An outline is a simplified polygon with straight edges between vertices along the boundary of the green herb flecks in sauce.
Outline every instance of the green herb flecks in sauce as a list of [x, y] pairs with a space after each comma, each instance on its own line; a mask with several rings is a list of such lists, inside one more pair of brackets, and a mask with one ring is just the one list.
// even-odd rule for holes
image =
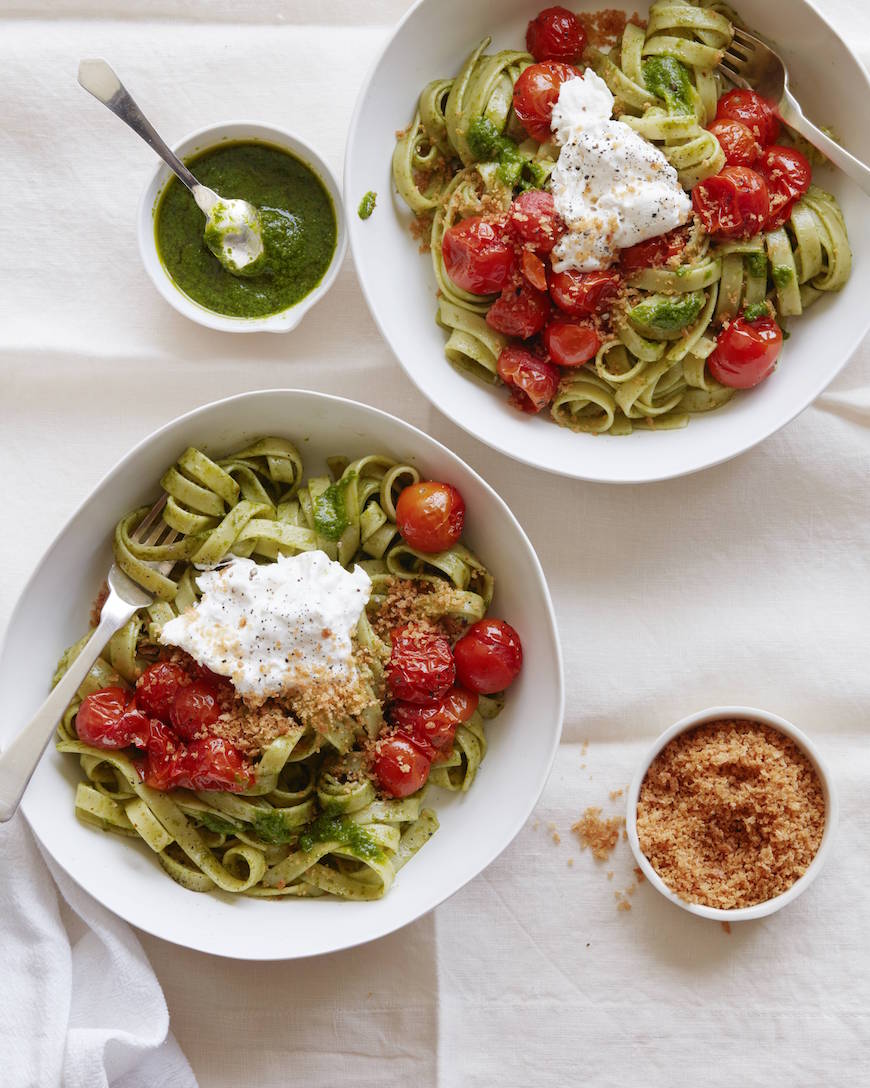
[[782, 289], [789, 285], [792, 281], [794, 274], [792, 268], [787, 265], [774, 265], [771, 271], [771, 276], [776, 287]]
[[382, 861], [386, 858], [385, 853], [375, 840], [358, 824], [346, 816], [331, 816], [323, 815], [305, 827], [299, 836], [299, 846], [304, 851], [308, 851], [317, 843], [334, 842], [346, 847], [360, 859]]
[[745, 308], [742, 315], [745, 321], [751, 322], [770, 315], [770, 308], [766, 300], [763, 300]]
[[477, 161], [498, 163], [497, 175], [500, 181], [509, 188], [519, 187], [523, 189], [542, 187], [551, 172], [552, 164], [535, 161], [523, 154], [515, 142], [502, 134], [491, 120], [484, 116], [479, 116], [470, 123], [466, 136], [469, 148]]
[[238, 829], [235, 824], [212, 813], [206, 812], [196, 813], [196, 820], [198, 825], [205, 828], [210, 831], [216, 833], [230, 835], [234, 834]]
[[155, 216], [155, 238], [160, 259], [175, 284], [193, 300], [218, 313], [242, 317], [259, 317], [279, 312], [299, 302], [315, 288], [327, 270], [336, 246], [336, 218], [331, 199], [319, 178], [302, 160], [274, 145], [254, 141], [221, 144], [186, 161], [200, 181], [227, 198], [245, 199], [259, 208], [265, 252], [263, 262], [254, 275], [237, 276], [223, 267], [208, 247], [204, 235], [203, 215], [188, 191], [174, 178], [169, 181], [160, 199]]
[[671, 113], [688, 114], [694, 111], [691, 79], [688, 69], [676, 58], [666, 55], [651, 57], [642, 63], [642, 75], [647, 89], [657, 97], [663, 100]]
[[747, 254], [746, 261], [747, 272], [754, 277], [759, 278], [763, 275], [766, 277], [768, 261], [766, 255], [762, 252]]
[[369, 191], [364, 195], [359, 204], [358, 209], [358, 215], [361, 220], [365, 220], [369, 218], [373, 212], [376, 205], [377, 193], [373, 191]]

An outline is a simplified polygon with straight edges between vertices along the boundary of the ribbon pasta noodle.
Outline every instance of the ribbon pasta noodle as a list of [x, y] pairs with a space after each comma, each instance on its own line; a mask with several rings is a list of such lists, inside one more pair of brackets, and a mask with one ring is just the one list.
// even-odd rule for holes
[[[112, 638], [59, 722], [57, 750], [77, 756], [84, 774], [74, 797], [77, 817], [103, 830], [144, 841], [168, 875], [189, 890], [224, 892], [262, 898], [332, 896], [360, 900], [376, 899], [388, 892], [396, 873], [438, 829], [437, 816], [424, 803], [425, 788], [400, 800], [380, 798], [365, 767], [364, 747], [383, 727], [384, 670], [391, 648], [376, 632], [374, 620], [397, 579], [433, 586], [427, 620], [447, 619], [461, 627], [483, 618], [493, 595], [493, 576], [475, 555], [459, 543], [439, 554], [419, 554], [402, 540], [396, 527], [396, 500], [402, 488], [421, 479], [416, 468], [376, 454], [355, 460], [330, 459], [330, 475], [305, 478], [300, 453], [288, 439], [267, 436], [218, 461], [196, 448], [187, 448], [159, 482], [168, 496], [161, 517], [182, 536], [172, 545], [141, 544], [134, 533], [146, 510], [135, 510], [117, 522], [113, 548], [118, 566], [156, 599]], [[354, 644], [365, 654], [368, 697], [360, 714], [336, 717], [320, 728], [301, 718], [267, 744], [255, 761], [253, 784], [240, 792], [180, 789], [163, 792], [147, 785], [127, 751], [99, 749], [80, 740], [76, 732], [76, 715], [84, 697], [112, 685], [130, 686], [153, 659], [162, 627], [198, 600], [197, 573], [232, 555], [264, 562], [317, 549], [348, 567], [359, 563], [372, 580], [371, 598], [358, 623]], [[449, 790], [468, 790], [487, 751], [484, 721], [500, 712], [501, 698], [482, 696], [476, 711], [460, 726], [446, 758], [432, 767], [431, 782]], [[64, 654], [55, 677], [56, 682], [87, 640], [88, 635]], [[175, 564], [169, 577], [158, 572], [152, 564], [169, 560]], [[338, 507], [344, 515], [338, 524], [330, 515]]]
[[[623, 435], [639, 428], [670, 429], [685, 427], [691, 414], [719, 409], [736, 391], [715, 381], [706, 363], [716, 346], [716, 332], [748, 307], [766, 303], [779, 324], [800, 314], [825, 293], [840, 290], [850, 275], [851, 255], [843, 217], [834, 197], [812, 184], [782, 226], [742, 241], [719, 241], [707, 235], [696, 217], [679, 261], [629, 274], [602, 332], [600, 350], [589, 365], [565, 370], [549, 411], [556, 423], [579, 432]], [[447, 334], [445, 357], [456, 370], [488, 385], [501, 385], [496, 361], [511, 339], [487, 324], [486, 314], [498, 296], [472, 294], [454, 283], [443, 268], [442, 243], [446, 231], [465, 218], [507, 211], [518, 191], [546, 187], [560, 148], [528, 137], [512, 106], [514, 83], [534, 60], [530, 54], [512, 49], [489, 53], [488, 37], [473, 49], [455, 78], [436, 78], [423, 88], [412, 123], [397, 139], [392, 165], [395, 187], [427, 234], [438, 294], [437, 321]], [[717, 69], [723, 51], [730, 45], [737, 16], [724, 3], [656, 0], [645, 27], [629, 21], [612, 49], [586, 47], [579, 68], [592, 67], [615, 97], [615, 116], [662, 151], [686, 191], [720, 172], [727, 162], [721, 145], [708, 126], [716, 118], [717, 101], [727, 87]], [[662, 332], [637, 318], [658, 303], [677, 306], [686, 319], [676, 329]], [[477, 154], [468, 132], [482, 122], [498, 135], [501, 159]], [[685, 86], [683, 96], [649, 78], [647, 65], [656, 59], [669, 65], [668, 72]]]

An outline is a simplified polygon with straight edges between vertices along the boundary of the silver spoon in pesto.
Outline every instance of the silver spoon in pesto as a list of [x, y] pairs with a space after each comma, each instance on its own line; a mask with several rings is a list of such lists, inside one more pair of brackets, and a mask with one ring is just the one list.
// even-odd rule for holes
[[192, 173], [165, 143], [147, 119], [108, 63], [101, 59], [87, 59], [80, 62], [78, 76], [80, 85], [135, 131], [167, 164], [190, 192], [206, 219], [203, 237], [206, 245], [228, 271], [237, 275], [253, 275], [260, 271], [264, 258], [264, 248], [259, 210], [246, 200], [223, 198], [213, 190], [199, 183]]

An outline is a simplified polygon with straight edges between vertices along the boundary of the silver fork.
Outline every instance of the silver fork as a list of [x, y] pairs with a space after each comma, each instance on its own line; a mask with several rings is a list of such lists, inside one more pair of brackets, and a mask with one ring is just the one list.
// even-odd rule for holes
[[[101, 610], [99, 624], [77, 657], [28, 724], [0, 755], [0, 822], [8, 821], [16, 811], [31, 777], [63, 713], [111, 637], [126, 624], [137, 610], [153, 603], [153, 598], [146, 593], [113, 562], [108, 574], [109, 594]], [[138, 543], [149, 545], [174, 543], [182, 535], [168, 528], [160, 517], [166, 502], [165, 494], [150, 510], [132, 535]], [[161, 574], [169, 574], [176, 562], [172, 560], [153, 565]]]
[[719, 66], [724, 75], [738, 87], [757, 91], [764, 98], [775, 103], [781, 119], [804, 137], [833, 163], [857, 182], [864, 192], [870, 195], [870, 168], [825, 134], [805, 117], [799, 104], [789, 90], [788, 72], [782, 58], [762, 40], [740, 28], [735, 28], [734, 39], [724, 54]]

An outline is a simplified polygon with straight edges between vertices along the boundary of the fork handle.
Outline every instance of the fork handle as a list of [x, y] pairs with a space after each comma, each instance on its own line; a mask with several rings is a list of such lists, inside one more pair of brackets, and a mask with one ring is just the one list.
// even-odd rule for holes
[[0, 755], [0, 822], [6, 822], [14, 815], [35, 769], [65, 710], [112, 635], [123, 626], [137, 609], [131, 605], [128, 612], [115, 608], [108, 616], [105, 609], [99, 625], [62, 678], [28, 724]]
[[827, 157], [831, 162], [854, 180], [866, 194], [870, 195], [870, 167], [847, 151], [818, 128], [804, 116], [798, 103], [790, 93], [786, 92], [779, 104], [779, 112], [782, 120], [798, 132]]

